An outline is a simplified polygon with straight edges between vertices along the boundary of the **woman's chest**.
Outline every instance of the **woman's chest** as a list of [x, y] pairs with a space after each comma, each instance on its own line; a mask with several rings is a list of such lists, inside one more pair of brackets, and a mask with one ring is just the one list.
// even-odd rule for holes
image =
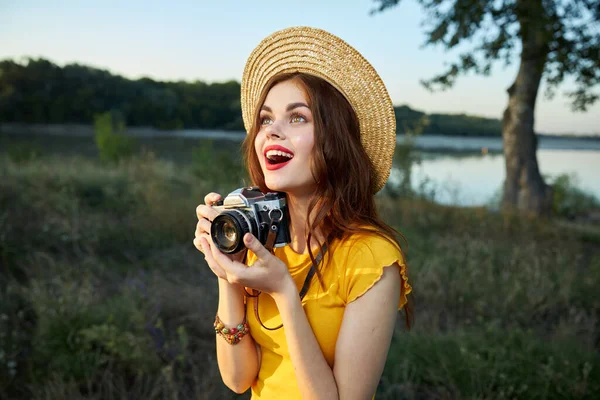
[[[323, 287], [316, 276], [311, 280], [311, 285], [302, 302], [304, 312], [319, 345], [330, 366], [333, 366], [335, 351], [335, 346], [345, 310], [345, 303], [340, 295], [339, 283], [334, 280], [323, 278]], [[247, 305], [248, 322], [255, 342], [261, 346], [263, 352], [269, 351], [288, 359], [289, 354], [284, 327], [277, 330], [268, 330], [280, 325], [282, 321], [279, 311], [275, 302], [269, 295], [261, 294], [258, 299], [258, 306], [255, 311], [256, 298], [249, 298]], [[304, 274], [297, 274], [300, 276], [293, 276], [299, 291], [304, 283]], [[256, 311], [264, 327], [260, 324], [256, 317]]]

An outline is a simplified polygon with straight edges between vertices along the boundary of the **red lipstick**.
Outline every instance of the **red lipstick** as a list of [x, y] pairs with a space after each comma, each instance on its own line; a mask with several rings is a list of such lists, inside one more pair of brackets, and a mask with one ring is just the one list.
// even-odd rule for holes
[[285, 152], [294, 155], [294, 153], [290, 150], [282, 146], [278, 145], [270, 145], [266, 147], [263, 152], [263, 153], [266, 158], [266, 153], [271, 150], [275, 150]]
[[270, 171], [272, 171], [280, 169], [287, 165], [291, 160], [291, 158], [287, 161], [281, 163], [273, 164], [270, 163], [267, 157], [267, 152], [273, 150], [280, 151], [294, 155], [292, 151], [282, 146], [278, 145], [270, 145], [265, 148], [263, 152], [265, 161], [265, 168]]
[[[277, 170], [284, 167], [285, 166], [292, 160], [290, 159], [291, 160], [282, 163], [274, 164], [270, 164], [268, 161], [265, 161], [265, 165], [266, 169], [270, 171]], [[265, 159], [266, 160], [266, 156]]]

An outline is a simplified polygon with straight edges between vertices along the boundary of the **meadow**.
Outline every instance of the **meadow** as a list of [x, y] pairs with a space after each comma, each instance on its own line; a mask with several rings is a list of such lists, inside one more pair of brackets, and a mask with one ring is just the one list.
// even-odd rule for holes
[[[230, 399], [250, 397], [236, 395], [223, 385], [216, 365], [213, 323], [217, 302], [217, 281], [192, 243], [196, 221], [195, 209], [208, 191], [225, 194], [247, 182], [238, 155], [227, 145], [198, 142], [184, 163], [148, 149], [118, 161], [102, 160], [91, 142], [89, 154], [57, 154], [36, 148], [15, 148], [0, 155], [0, 399]], [[419, 194], [385, 190], [376, 196], [382, 217], [407, 237], [406, 251], [415, 309], [414, 329], [406, 331], [399, 313], [397, 328], [376, 399], [591, 399], [600, 397], [600, 232], [596, 226], [583, 227], [563, 219], [536, 220], [480, 208], [439, 206]]]

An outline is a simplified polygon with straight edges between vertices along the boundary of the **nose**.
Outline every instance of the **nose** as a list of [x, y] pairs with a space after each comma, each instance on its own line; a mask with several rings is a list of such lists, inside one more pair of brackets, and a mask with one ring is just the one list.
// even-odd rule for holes
[[278, 138], [276, 139], [281, 139], [285, 138], [285, 135], [282, 128], [280, 123], [277, 122], [279, 121], [274, 121], [271, 125], [267, 125], [265, 129], [266, 137], [269, 139]]

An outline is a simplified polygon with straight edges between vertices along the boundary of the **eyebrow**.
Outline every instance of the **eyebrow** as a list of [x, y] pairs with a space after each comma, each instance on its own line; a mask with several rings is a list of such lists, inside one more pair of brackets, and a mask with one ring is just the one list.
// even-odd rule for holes
[[[307, 104], [300, 102], [295, 102], [297, 103], [292, 103], [288, 104], [286, 108], [286, 112], [288, 112], [296, 108], [303, 107], [307, 108], [310, 110], [309, 106]], [[272, 112], [272, 109], [269, 107], [265, 105], [264, 104], [261, 108], [261, 110], [264, 110], [268, 112]]]

